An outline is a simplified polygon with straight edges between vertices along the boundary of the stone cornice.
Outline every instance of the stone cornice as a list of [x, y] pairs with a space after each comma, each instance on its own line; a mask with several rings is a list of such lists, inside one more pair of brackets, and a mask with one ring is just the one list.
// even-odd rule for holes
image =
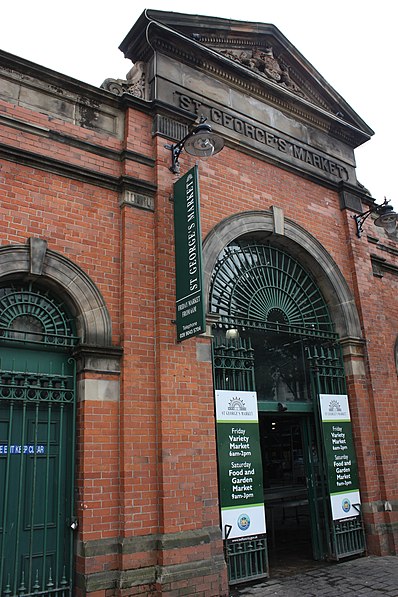
[[150, 167], [155, 167], [155, 160], [146, 156], [130, 150], [125, 150], [119, 151], [112, 149], [68, 135], [64, 133], [15, 118], [11, 118], [5, 115], [0, 114], [0, 123], [14, 129], [50, 139], [55, 141], [81, 150], [86, 152], [113, 160], [122, 162], [128, 160], [134, 161]]
[[127, 176], [113, 176], [72, 164], [50, 157], [37, 153], [28, 151], [20, 148], [0, 143], [0, 157], [5, 160], [24, 165], [30, 167], [90, 184], [115, 191], [119, 191], [127, 188], [133, 191], [145, 194], [154, 195], [156, 191], [157, 186], [147, 181]]
[[0, 73], [3, 77], [8, 75], [10, 79], [14, 78], [15, 73], [22, 73], [24, 77], [24, 82], [29, 84], [35, 86], [35, 81], [43, 81], [49, 84], [52, 88], [54, 92], [61, 90], [70, 92], [88, 98], [117, 107], [118, 103], [117, 98], [113, 95], [99, 88], [83, 82], [43, 66], [1, 50], [0, 51]]

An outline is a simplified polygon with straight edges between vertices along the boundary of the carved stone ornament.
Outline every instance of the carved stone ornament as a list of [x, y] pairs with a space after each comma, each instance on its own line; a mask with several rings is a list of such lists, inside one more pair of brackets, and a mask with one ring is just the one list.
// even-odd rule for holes
[[219, 50], [221, 54], [247, 67], [255, 72], [264, 76], [268, 79], [279, 84], [304, 98], [304, 94], [292, 80], [289, 73], [289, 67], [280, 59], [274, 57], [272, 46], [267, 45], [264, 49], [255, 48], [252, 50], [235, 50], [233, 49]]
[[102, 83], [101, 88], [120, 96], [125, 93], [130, 94], [140, 99], [149, 100], [149, 93], [146, 74], [146, 64], [141, 61], [137, 61], [126, 75], [126, 80], [108, 78]]

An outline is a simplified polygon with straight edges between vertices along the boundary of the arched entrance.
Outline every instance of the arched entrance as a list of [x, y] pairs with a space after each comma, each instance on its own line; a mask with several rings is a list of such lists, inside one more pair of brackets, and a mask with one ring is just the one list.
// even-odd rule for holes
[[[110, 314], [100, 291], [88, 274], [75, 263], [56, 251], [48, 249], [47, 242], [39, 238], [30, 238], [25, 245], [8, 245], [0, 247], [0, 370], [0, 399], [1, 415], [0, 432], [0, 590], [5, 594], [73, 595], [73, 563], [82, 540], [78, 528], [76, 533], [73, 506], [84, 528], [83, 510], [78, 511], [80, 502], [76, 498], [84, 482], [81, 477], [76, 477], [76, 487], [73, 493], [76, 407], [76, 375], [85, 379], [79, 384], [78, 417], [84, 418], [86, 406], [103, 399], [109, 390], [118, 401], [119, 391], [118, 373], [121, 350], [112, 346], [112, 330]], [[82, 434], [77, 434], [79, 463], [84, 457], [88, 442], [78, 441]], [[77, 569], [74, 576], [78, 585], [85, 586], [85, 576]], [[17, 524], [21, 531], [13, 544], [13, 534]]]
[[[268, 542], [271, 567], [288, 566], [292, 557], [320, 559], [343, 557], [364, 551], [361, 521], [350, 535], [344, 529], [346, 544], [342, 545], [339, 525], [332, 523], [324, 443], [319, 415], [318, 394], [346, 395], [344, 373], [338, 340], [327, 303], [315, 279], [288, 250], [282, 248], [280, 242], [268, 242], [259, 234], [249, 234], [232, 241], [220, 251], [209, 282], [209, 308], [213, 319], [215, 384], [216, 390], [238, 390], [256, 391], [263, 470], [264, 496], [268, 533]], [[245, 580], [245, 573], [239, 578], [232, 578], [233, 583]], [[250, 568], [245, 561], [241, 570]]]
[[0, 538], [0, 590], [2, 594], [51, 594], [56, 590], [69, 594], [72, 586], [73, 508], [76, 384], [75, 364], [70, 354], [77, 341], [73, 321], [61, 301], [35, 283], [4, 283], [0, 288]]

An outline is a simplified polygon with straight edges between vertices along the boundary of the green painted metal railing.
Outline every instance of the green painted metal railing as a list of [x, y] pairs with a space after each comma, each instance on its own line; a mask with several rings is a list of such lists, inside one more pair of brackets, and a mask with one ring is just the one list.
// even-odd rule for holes
[[334, 524], [333, 528], [336, 560], [364, 553], [365, 551], [365, 539], [364, 528], [361, 515], [352, 520], [344, 521]]
[[246, 340], [242, 339], [234, 340], [229, 340], [224, 337], [214, 337], [213, 348], [215, 384], [216, 389], [230, 390], [255, 391], [254, 366], [254, 352], [251, 346], [250, 339]]
[[231, 585], [267, 577], [268, 575], [267, 550], [267, 545], [266, 538], [260, 538], [246, 541], [232, 541], [226, 540], [225, 545], [226, 559], [228, 567], [229, 582]]

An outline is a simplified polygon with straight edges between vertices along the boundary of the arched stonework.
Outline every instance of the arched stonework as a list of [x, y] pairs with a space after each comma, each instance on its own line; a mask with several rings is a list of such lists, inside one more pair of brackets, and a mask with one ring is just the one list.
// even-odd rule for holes
[[27, 245], [12, 245], [0, 247], [0, 282], [17, 278], [28, 279], [39, 279], [50, 289], [63, 299], [71, 315], [75, 320], [78, 335], [82, 344], [102, 347], [111, 346], [111, 322], [109, 314], [101, 294], [93, 282], [84, 271], [75, 264], [57, 252], [47, 249], [47, 243], [40, 239], [30, 239]]
[[235, 214], [217, 224], [209, 233], [203, 243], [203, 268], [205, 280], [206, 297], [209, 297], [210, 279], [219, 254], [230, 242], [246, 234], [260, 235], [270, 241], [276, 246], [287, 250], [311, 272], [321, 291], [327, 303], [338, 334], [342, 338], [354, 338], [358, 339], [362, 337], [360, 323], [354, 300], [350, 290], [339, 268], [325, 248], [310, 234], [303, 228], [291, 220], [284, 219], [283, 226], [278, 226], [281, 234], [275, 233], [275, 214], [271, 211], [251, 211]]

